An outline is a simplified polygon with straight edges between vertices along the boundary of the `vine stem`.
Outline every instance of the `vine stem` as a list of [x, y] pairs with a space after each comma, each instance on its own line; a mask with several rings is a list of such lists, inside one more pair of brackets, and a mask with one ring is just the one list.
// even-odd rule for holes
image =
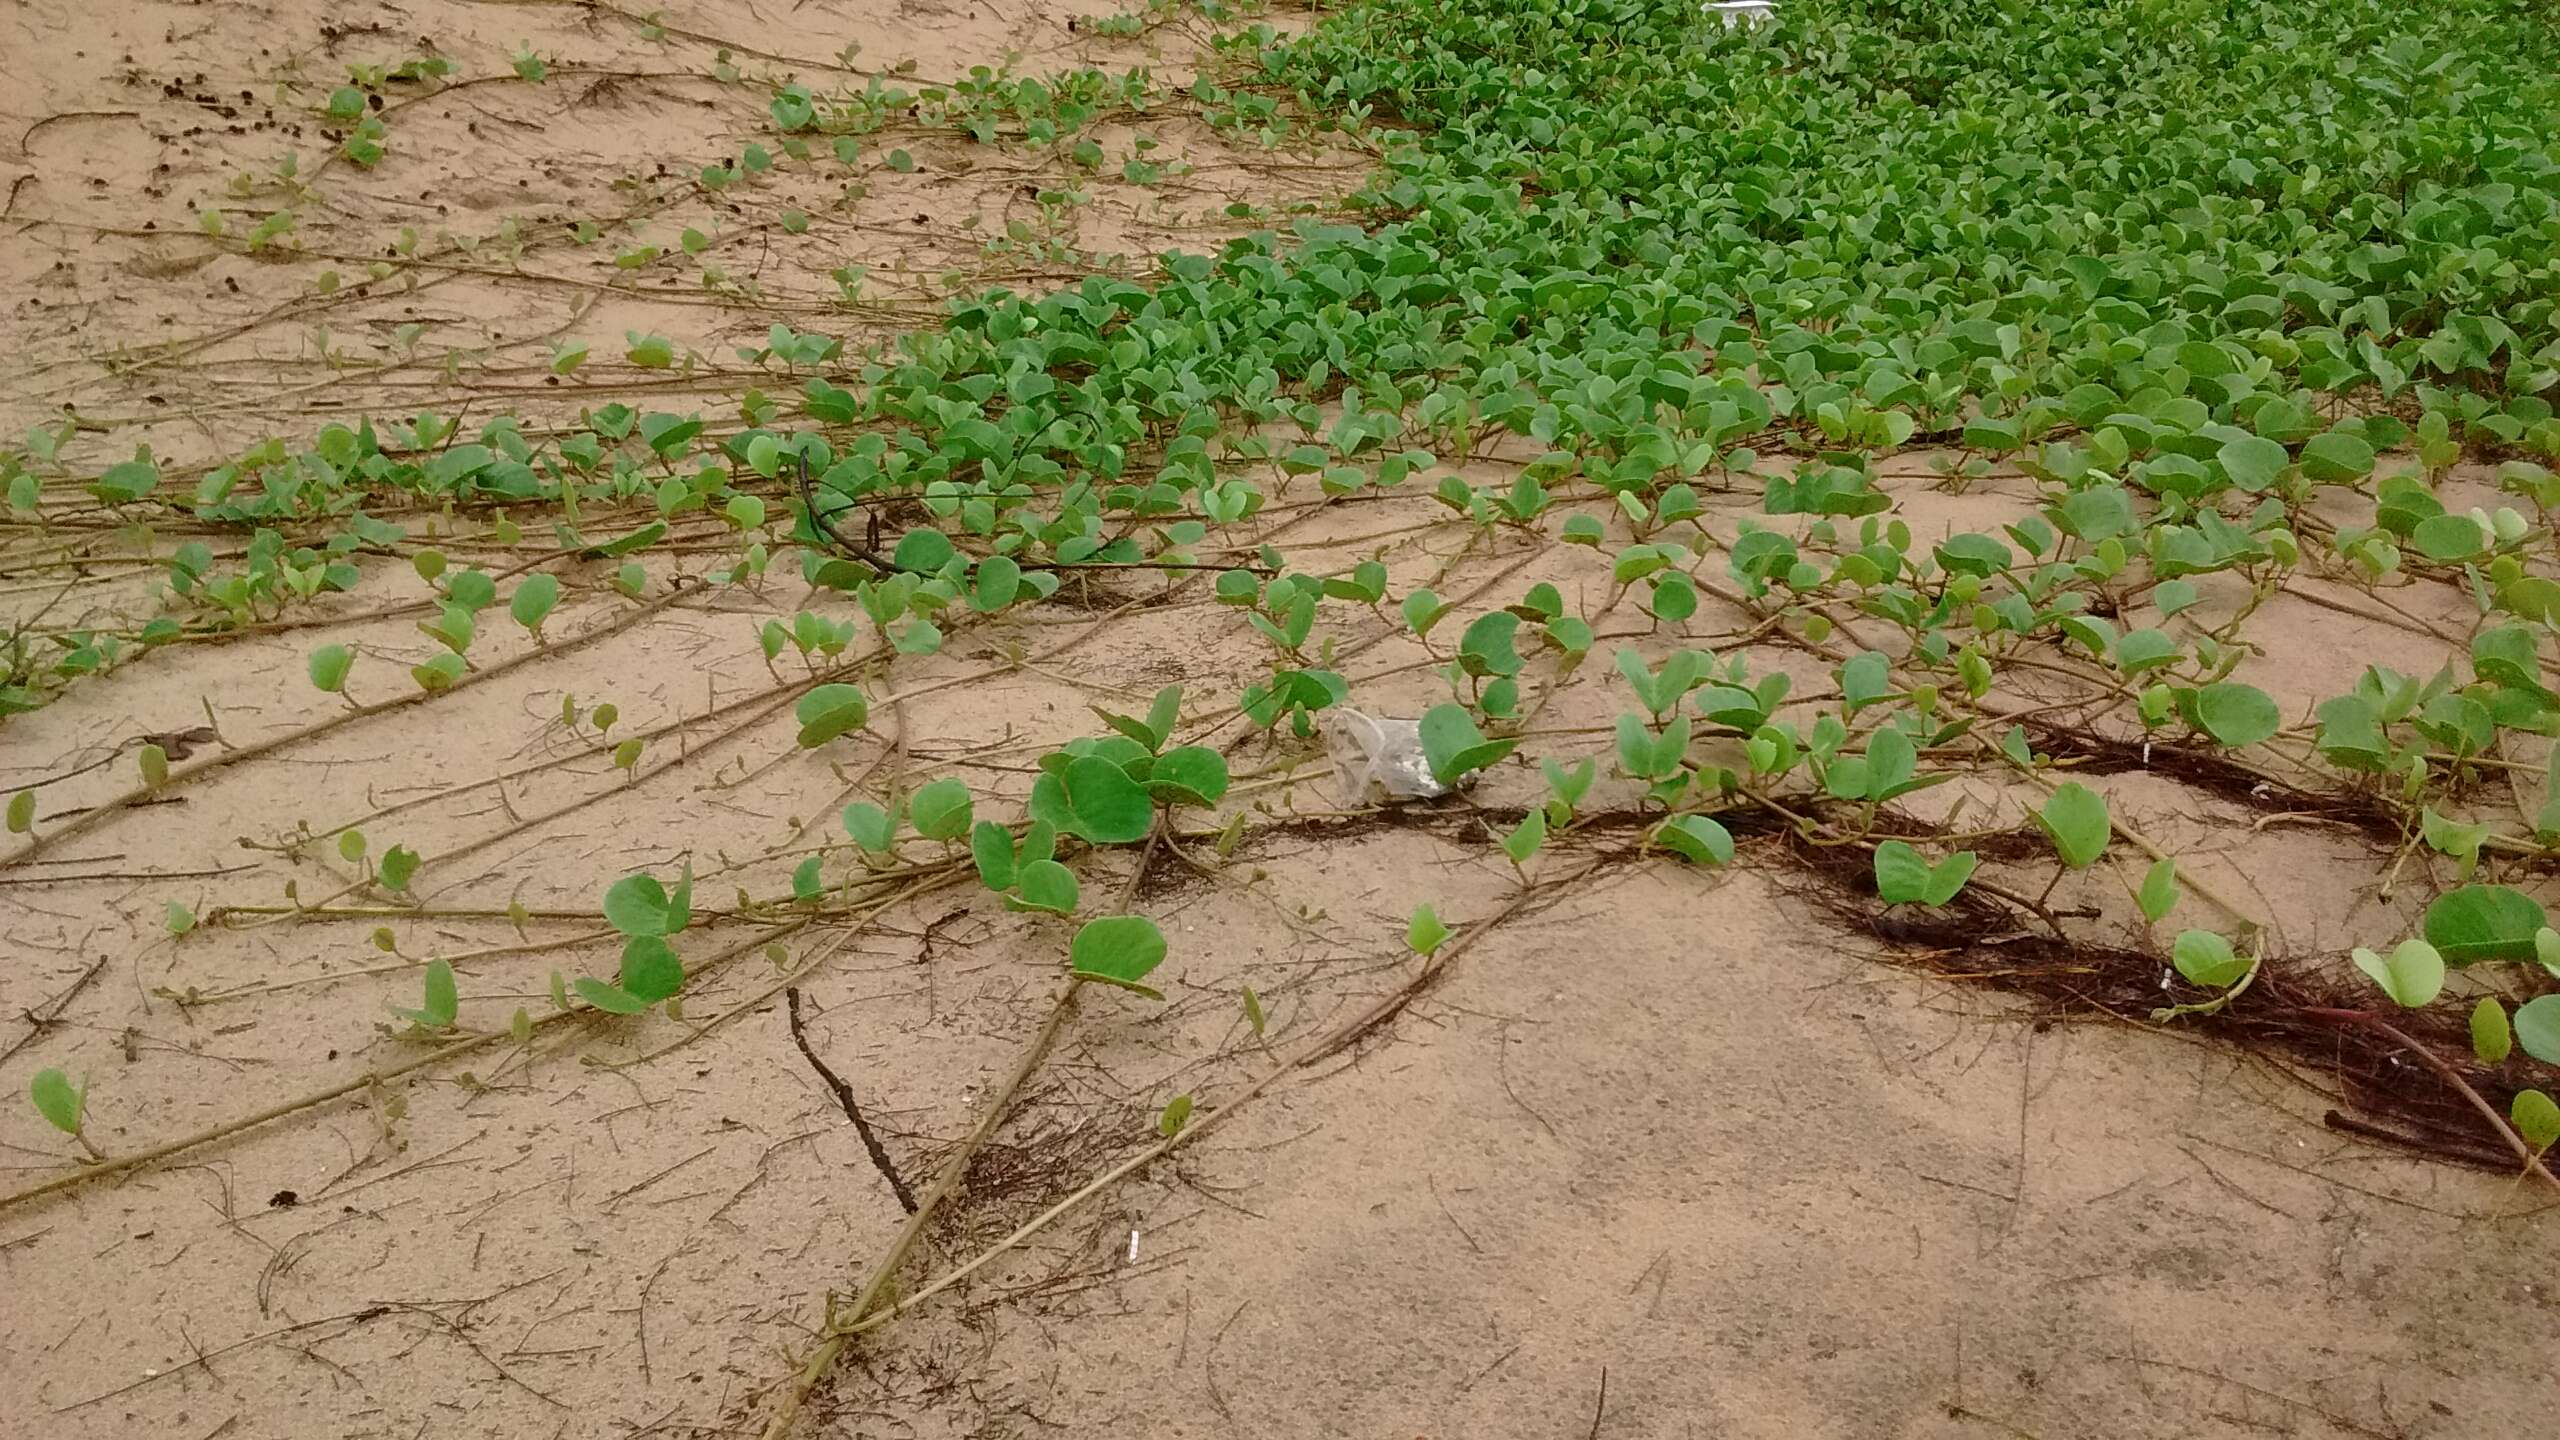
[[[1080, 981], [1071, 977], [1015, 1072], [875, 1268], [843, 1319], [831, 1319], [819, 1347], [793, 1376], [761, 1440], [783, 1440], [814, 1389], [854, 1337], [877, 1328], [963, 1280], [1122, 1179], [1205, 1136], [1279, 1080], [1342, 1051], [1397, 1014], [1477, 942], [1526, 910], [1540, 894], [1581, 880], [1629, 851], [1605, 853], [1563, 877], [1520, 889], [1499, 911], [1472, 925], [1432, 954], [1410, 980], [1245, 1086], [1241, 1091], [1183, 1128], [1096, 1176], [963, 1264], [939, 1276], [909, 1295], [881, 1305], [894, 1271], [940, 1201], [954, 1188], [972, 1153], [991, 1134], [1016, 1089], [1035, 1070], [1070, 1009]], [[1144, 862], [1123, 891], [1123, 907], [1146, 871]], [[1150, 857], [1165, 828], [1160, 824], [1149, 842]]]
[[2338, 1024], [2357, 1024], [2372, 1029], [2421, 1060], [2465, 1098], [2528, 1170], [2555, 1191], [2560, 1191], [2560, 1179], [2546, 1166], [2541, 1153], [2532, 1148], [2478, 1091], [2441, 1055], [2373, 1012], [2325, 1007], [2305, 1007], [2301, 1013]]
[[201, 759], [171, 769], [160, 786], [143, 785], [102, 802], [64, 824], [33, 837], [14, 853], [0, 859], [0, 871], [26, 863], [66, 840], [90, 830], [132, 806], [230, 766], [320, 738], [350, 724], [483, 684], [523, 666], [571, 652], [620, 632], [681, 599], [690, 589], [679, 586], [664, 596], [559, 644], [535, 648], [475, 672], [438, 693], [422, 689], [346, 710], [327, 719], [237, 748], [219, 750]]
[[[509, 1030], [502, 1029], [463, 1038], [402, 1062], [365, 1071], [345, 1081], [281, 1101], [263, 1109], [151, 1147], [73, 1170], [0, 1197], [0, 1211], [103, 1177], [147, 1166], [160, 1160], [240, 1134], [275, 1120], [514, 1038]], [[733, 959], [808, 926], [815, 916], [803, 916], [748, 938], [708, 958], [695, 974], [706, 974]], [[536, 1031], [600, 1013], [583, 1006], [553, 1013], [532, 1021]]]
[[[1085, 980], [1071, 972], [1055, 990], [1044, 1020], [1004, 1081], [991, 1094], [977, 1122], [944, 1164], [930, 1188], [917, 1201], [904, 1224], [874, 1262], [848, 1309], [855, 1317], [870, 1313], [889, 1289], [913, 1248], [944, 1203], [957, 1191], [975, 1157], [1007, 1117], [1020, 1091], [1040, 1067], [1072, 1012]], [[812, 1392], [832, 1368], [855, 1332], [831, 1322], [824, 1338], [792, 1377], [762, 1434], [765, 1440], [780, 1440], [798, 1418]], [[1137, 864], [1120, 891], [1114, 910], [1125, 911], [1145, 878], [1155, 854], [1165, 839], [1167, 821], [1158, 815]]]

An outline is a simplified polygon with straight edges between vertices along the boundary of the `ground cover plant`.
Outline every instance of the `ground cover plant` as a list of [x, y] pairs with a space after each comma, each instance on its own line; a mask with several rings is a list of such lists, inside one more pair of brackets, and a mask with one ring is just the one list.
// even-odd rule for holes
[[[860, 1423], [862, 1384], [1005, 1434], [923, 1326], [1096, 1289], [1095, 1253], [1144, 1280], [1133, 1188], [1185, 1186], [1201, 1152], [1405, 1037], [1481, 959], [1554, 920], [1698, 936], [1760, 884], [1800, 932], [2016, 1028], [2091, 1020], [2256, 1076], [2268, 1127], [2339, 1135], [2438, 1187], [2483, 1174], [2467, 1216], [2524, 1255], [2560, 1181], [2560, 931], [2551, 923], [2560, 497], [2560, 33], [2528, 4], [1794, 2], [1765, 25], [1642, 0], [1363, 0], [1310, 12], [1152, 4], [924, 63], [877, 36], [828, 56], [776, 26], [582, 6], [533, 40], [457, 16], [447, 45], [327, 23], [240, 88], [122, 60], [126, 92], [256, 123], [237, 143], [172, 126], [199, 189], [136, 178], [130, 215], [73, 207], [79, 161], [47, 158], [9, 189], [12, 224], [148, 279], [218, 275], [253, 308], [156, 333], [74, 281], [31, 270], [0, 470], [0, 719], [12, 941], [47, 957], [7, 983], [17, 1171], [0, 1195], [60, 1289], [103, 1265], [38, 1245], [53, 1217], [271, 1145], [309, 1175], [265, 1211], [468, 1167], [476, 1223], [555, 1122], [619, 1156], [625, 1106], [653, 1163], [599, 1197], [555, 1176], [568, 1229], [634, 1205], [687, 1237], [752, 1204], [827, 1222], [689, 1349], [730, 1355], [719, 1391], [669, 1402], [686, 1425], [779, 1436]], [[541, 1315], [636, 1312], [644, 1379], [656, 1272], [559, 1284], [518, 1255], [467, 1300], [274, 1316], [313, 1240], [266, 1241], [227, 1178], [212, 1213], [264, 1247], [236, 1337], [46, 1394], [80, 1424], [179, 1399], [228, 1352], [407, 1326], [524, 1417], [566, 1408], [527, 1367], [601, 1349], [484, 1348], [482, 1308], [537, 1284]], [[784, 1072], [857, 1133], [859, 1155], [803, 1192], [766, 1180], [816, 1134], [752, 1120], [754, 1085]], [[1692, 940], [1681, 953], [1698, 1026], [1776, 984], [1755, 956]], [[439, 156], [505, 134], [546, 188], [528, 201]], [[2412, 1433], [2384, 1396], [2376, 1418], [2258, 1388], [2243, 1404], [2357, 1433]], [[1558, 1008], [1605, 1005], [1612, 968], [1572, 949], [1538, 966]], [[823, 1022], [861, 998], [918, 1009], [856, 1062]], [[152, 122], [87, 101], [29, 117], [28, 157], [58, 130]], [[1941, 1418], [2004, 1427], [2051, 1396], [1968, 1402], [1961, 1361]], [[2436, 1407], [2493, 1434], [2530, 1385]], [[2082, 1119], [2170, 1107], [2137, 1086]], [[2024, 1075], [2012, 1206], [2028, 1187]]]

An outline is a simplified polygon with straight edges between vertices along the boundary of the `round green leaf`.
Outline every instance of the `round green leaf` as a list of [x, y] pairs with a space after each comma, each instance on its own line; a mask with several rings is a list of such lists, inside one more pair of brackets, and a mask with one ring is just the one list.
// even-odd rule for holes
[[2555, 1102], [2549, 1094], [2537, 1089], [2518, 1091], [2511, 1104], [2511, 1118], [2520, 1136], [2536, 1151], [2546, 1151], [2560, 1141], [2560, 1102]]
[[2326, 484], [2348, 484], [2361, 480], [2372, 471], [2375, 460], [2374, 448], [2362, 438], [2339, 431], [2331, 431], [2312, 438], [2303, 448], [2301, 459], [2304, 473], [2315, 482]]
[[666, 940], [654, 935], [636, 935], [627, 942], [621, 960], [620, 981], [623, 992], [646, 1004], [664, 1000], [679, 993], [683, 984], [684, 973], [680, 958]]
[[833, 683], [818, 686], [797, 702], [794, 715], [800, 723], [798, 742], [802, 748], [814, 748], [848, 732], [861, 728], [867, 720], [867, 699], [857, 687], [847, 684]]
[[2173, 961], [2179, 973], [2192, 983], [2205, 988], [2222, 989], [2236, 983], [2250, 971], [2251, 961], [2235, 953], [2228, 939], [2212, 931], [2189, 929], [2180, 933], [2173, 944]]
[[1080, 887], [1074, 872], [1054, 859], [1037, 859], [1023, 862], [1016, 873], [1015, 896], [1007, 903], [1014, 908], [1039, 911], [1065, 916], [1073, 913], [1080, 899]]
[[974, 820], [972, 796], [965, 782], [955, 778], [944, 778], [925, 785], [911, 798], [908, 808], [909, 820], [923, 838], [946, 841], [956, 839], [970, 828]]
[[1719, 865], [1730, 862], [1734, 854], [1734, 841], [1728, 830], [1718, 821], [1703, 815], [1686, 815], [1667, 821], [1655, 830], [1653, 842], [1698, 865]]
[[1493, 763], [1517, 748], [1517, 740], [1486, 740], [1466, 707], [1450, 702], [1432, 707], [1421, 719], [1419, 729], [1426, 760], [1436, 780], [1444, 786], [1454, 785], [1466, 775]]
[[510, 615], [517, 624], [528, 630], [538, 630], [557, 605], [559, 594], [558, 580], [549, 573], [536, 573], [527, 577], [518, 587], [510, 603]]
[[2543, 906], [2520, 891], [2502, 885], [2478, 884], [2463, 886], [2438, 897], [2426, 910], [2420, 933], [2448, 965], [2459, 967], [2490, 960], [2527, 961], [2536, 959], [2536, 936], [2547, 923]]
[[2217, 455], [2225, 471], [2236, 485], [2253, 493], [2267, 489], [2276, 480], [2291, 459], [2281, 443], [2259, 436], [2244, 436], [2225, 441]]
[[1152, 821], [1152, 803], [1148, 793], [1120, 765], [1098, 756], [1090, 755], [1071, 758], [1062, 777], [1072, 823], [1072, 832], [1094, 844], [1125, 844], [1146, 838]]
[[326, 693], [342, 693], [352, 664], [353, 652], [347, 645], [330, 644], [313, 651], [307, 665], [309, 678], [314, 687]]
[[2195, 703], [2198, 726], [2220, 745], [2233, 748], [2263, 742], [2281, 729], [2282, 717], [2275, 701], [2263, 691], [2251, 685], [2228, 681], [2207, 685], [2198, 692]]
[[648, 874], [634, 874], [622, 878], [609, 887], [603, 902], [603, 914], [615, 929], [629, 937], [655, 937], [674, 933], [683, 927], [675, 917], [670, 897], [661, 883]]
[[2513, 1017], [2514, 1040], [2527, 1054], [2546, 1063], [2560, 1065], [2560, 994], [2546, 994], [2528, 1001], [2517, 1009]]
[[73, 1086], [63, 1071], [56, 1067], [37, 1072], [30, 1084], [30, 1099], [44, 1119], [55, 1128], [67, 1134], [77, 1135], [82, 1128], [82, 1111], [85, 1097], [82, 1090]]
[[1161, 993], [1141, 983], [1163, 960], [1167, 943], [1155, 922], [1142, 916], [1110, 916], [1089, 921], [1080, 928], [1070, 946], [1071, 971], [1077, 978], [1119, 986], [1159, 1000]]
[[1201, 807], [1215, 806], [1223, 797], [1230, 783], [1229, 765], [1221, 754], [1210, 747], [1191, 745], [1169, 750], [1155, 760], [1146, 788], [1160, 798]]

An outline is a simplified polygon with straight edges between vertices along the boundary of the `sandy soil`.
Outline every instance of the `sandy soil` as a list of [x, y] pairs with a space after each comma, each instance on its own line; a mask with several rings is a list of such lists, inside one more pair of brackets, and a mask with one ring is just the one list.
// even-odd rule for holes
[[[1043, 1020], [1067, 928], [959, 886], [900, 899], [859, 925], [788, 926], [770, 901], [817, 846], [845, 874], [840, 807], [956, 773], [991, 807], [1019, 802], [1041, 751], [1183, 679], [1186, 737], [1231, 747], [1241, 843], [1151, 865], [1136, 897], [1172, 938], [1163, 1005], [1092, 993], [922, 1248], [910, 1291], [1148, 1146], [1167, 1101], [1216, 1102], [1418, 977], [1400, 936], [1415, 902], [1482, 932], [1383, 1029], [1270, 1087], [1208, 1139], [1120, 1183], [850, 1351], [802, 1428], [829, 1436], [2504, 1436], [2547, 1424], [2558, 1240], [2514, 1181], [2388, 1155], [2322, 1129], [2326, 1099], [2249, 1056], [2141, 1027], [2044, 1025], [1988, 985], [1921, 975], [1840, 917], [1772, 837], [1717, 874], [1617, 862], [1628, 835], [1596, 831], [1538, 863], [1591, 881], [1523, 894], [1467, 807], [1381, 818], [1338, 812], [1319, 746], [1249, 736], [1219, 709], [1266, 664], [1262, 643], [1196, 579], [1078, 582], [1036, 612], [956, 626], [941, 655], [901, 660], [867, 737], [810, 753], [791, 742], [796, 662], [762, 663], [755, 626], [814, 603], [780, 560], [761, 586], [692, 589], [644, 611], [574, 566], [545, 651], [492, 625], [470, 688], [229, 766], [0, 875], [0, 1089], [48, 1065], [89, 1076], [95, 1143], [125, 1154], [349, 1081], [347, 1095], [114, 1180], [0, 1212], [0, 1435], [344, 1437], [753, 1435], [827, 1314], [905, 1217], [790, 1025], [856, 1096], [903, 1178], [924, 1186]], [[761, 134], [770, 84], [963, 75], [972, 64], [1193, 67], [1197, 20], [1110, 42], [1069, 26], [1097, 4], [699, 0], [645, 17], [598, 3], [28, 3], [0, 14], [2, 430], [77, 415], [67, 455], [94, 465], [146, 441], [175, 470], [357, 413], [568, 414], [612, 400], [734, 413], [769, 324], [868, 338], [930, 322], [952, 287], [1044, 284], [1218, 237], [1352, 188], [1365, 158], [1245, 147], [1179, 105], [1107, 133], [1105, 176], [1042, 246], [987, 244], [1039, 215], [1043, 164], [918, 127], [867, 138], [863, 168], [787, 164], [708, 200], [691, 178]], [[329, 717], [302, 664], [326, 640], [358, 645], [357, 699], [398, 693], [428, 592], [404, 565], [373, 561], [363, 584], [295, 623], [162, 650], [0, 730], [0, 791], [109, 759], [41, 792], [40, 831], [125, 788], [137, 739], [207, 724], [246, 747]], [[2317, 816], [2280, 824], [2160, 773], [2091, 782], [2303, 954], [2369, 941], [2421, 898], [2376, 892], [2383, 852]], [[597, 896], [618, 876], [691, 864], [701, 883], [684, 1015], [563, 1027], [366, 1085], [428, 1052], [392, 1022], [430, 957], [454, 961], [472, 1028], [548, 1011], [547, 976], [610, 970]], [[1370, 559], [1480, 606], [1589, 576], [1560, 552], [1470, 544], [1423, 494], [1322, 506], [1301, 491], [1258, 516], [1259, 534], [1318, 570]], [[2369, 660], [2432, 671], [2459, 598], [2403, 587], [2397, 613], [2309, 580], [2259, 613], [2249, 675], [2297, 715]], [[397, 103], [383, 165], [320, 164], [311, 112], [352, 63], [399, 62], [430, 46], [460, 70]], [[1409, 715], [1433, 698], [1425, 652], [1355, 607], [1327, 614], [1361, 705]], [[333, 855], [285, 843], [350, 823], [425, 855], [412, 907], [379, 905]], [[1896, 494], [1924, 534], [2017, 511], [2026, 487], [1997, 477], [1950, 496], [1913, 456]], [[66, 601], [45, 575], [0, 579], [0, 606], [135, 615], [158, 571], [102, 567]], [[69, 1148], [15, 1099], [0, 1107], [0, 1188], [59, 1173]], [[247, 256], [197, 239], [214, 208], [234, 236], [293, 198], [290, 242]], [[1928, 794], [1986, 827], [2017, 822], [2015, 789], [1978, 779]], [[2133, 934], [2123, 878], [2101, 870], [2054, 894]], [[1155, 187], [1112, 179], [1142, 129], [1192, 168]], [[622, 364], [623, 331], [660, 332], [699, 358], [687, 373]], [[1568, 689], [1540, 716], [1541, 734], [1599, 733], [1611, 707]], [[652, 738], [629, 777], [563, 698]], [[697, 571], [735, 558], [718, 525], [694, 523], [662, 554]], [[1722, 650], [1754, 621], [1711, 599], [1681, 638]], [[1511, 763], [1471, 803], [1535, 803], [1536, 772]], [[1801, 651], [1752, 647], [1818, 700], [1830, 676]], [[495, 570], [533, 558], [473, 532], [447, 548]], [[1604, 636], [1667, 648], [1631, 605], [1597, 623]], [[2017, 855], [1984, 873], [2035, 890], [2050, 867]], [[1087, 896], [1117, 893], [1126, 854], [1087, 866]], [[552, 376], [554, 340], [593, 339], [585, 368]], [[525, 44], [550, 66], [538, 87], [507, 68]], [[628, 272], [612, 256], [646, 243], [672, 253]], [[170, 901], [204, 921], [173, 940]], [[868, 267], [852, 302], [829, 274]]]

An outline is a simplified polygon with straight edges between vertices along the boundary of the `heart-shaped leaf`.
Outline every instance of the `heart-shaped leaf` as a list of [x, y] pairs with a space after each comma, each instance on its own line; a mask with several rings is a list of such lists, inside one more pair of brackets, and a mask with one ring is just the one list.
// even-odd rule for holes
[[2068, 782], [2058, 788], [2036, 815], [2039, 825], [2047, 832], [2064, 864], [2074, 869], [2086, 869], [2103, 854], [2111, 834], [2109, 811], [2104, 798], [2077, 782]]
[[458, 988], [450, 962], [440, 958], [429, 962], [424, 971], [422, 1004], [417, 1010], [392, 1006], [393, 1012], [428, 1030], [443, 1030], [453, 1027], [458, 1014]]
[[[2407, 1008], [2421, 1007], [2433, 1001], [2443, 988], [2445, 965], [2436, 948], [2419, 938], [2402, 942], [2387, 957], [2362, 947], [2352, 950], [2351, 960], [2396, 1003]], [[2554, 1005], [2554, 1055], [2560, 1057], [2560, 1005]], [[2519, 1038], [2523, 1036], [2524, 1011], [2518, 1011]], [[2542, 998], [2560, 1002], [2560, 996]], [[2525, 1042], [2530, 1053], [2531, 1041]]]

